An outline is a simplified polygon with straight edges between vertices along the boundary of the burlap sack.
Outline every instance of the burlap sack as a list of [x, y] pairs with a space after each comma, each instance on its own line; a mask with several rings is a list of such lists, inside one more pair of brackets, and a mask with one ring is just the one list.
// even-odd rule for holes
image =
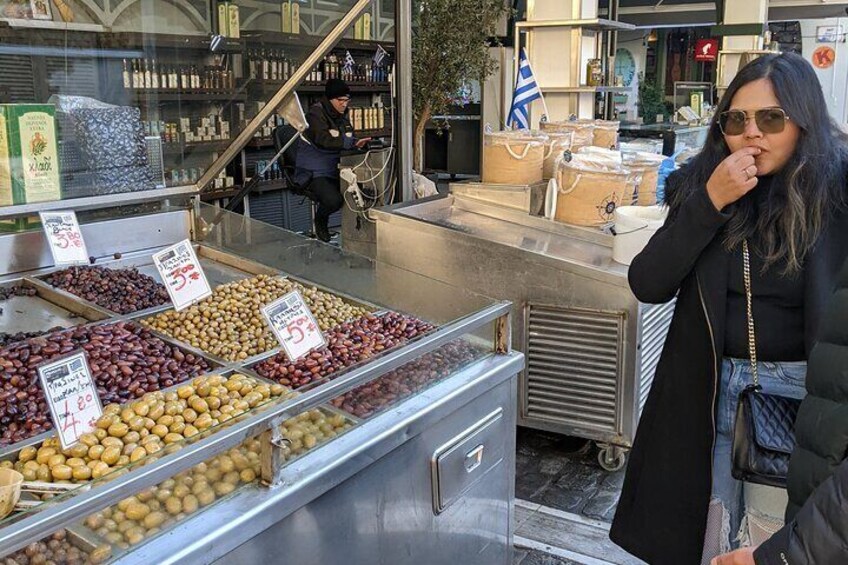
[[566, 120], [568, 121], [550, 122], [542, 122], [541, 127], [542, 131], [546, 133], [572, 133], [571, 152], [575, 152], [583, 147], [593, 145], [595, 124], [595, 120]]
[[555, 219], [565, 223], [581, 226], [601, 226], [611, 222], [617, 206], [631, 203], [636, 183], [635, 175], [621, 165], [620, 156], [614, 157], [617, 152], [607, 151], [608, 155], [600, 154], [601, 149], [597, 152], [590, 152], [573, 154], [570, 161], [562, 158], [558, 163], [556, 176], [558, 187]]
[[524, 130], [512, 131], [488, 133], [484, 134], [482, 182], [492, 184], [519, 185], [528, 185], [542, 182], [546, 135], [535, 132]]
[[638, 183], [636, 187], [636, 205], [645, 206], [651, 206], [657, 204], [657, 189], [659, 168], [664, 160], [665, 156], [650, 153], [640, 152], [624, 152], [623, 157], [625, 166], [638, 176]]
[[552, 132], [547, 134], [548, 138], [545, 143], [545, 147], [543, 171], [543, 179], [547, 181], [555, 176], [556, 166], [557, 161], [564, 151], [572, 151], [572, 146], [573, 132]]
[[612, 121], [596, 120], [594, 123], [593, 138], [592, 145], [608, 149], [613, 149], [617, 148], [618, 140], [618, 133], [620, 126], [620, 121]]

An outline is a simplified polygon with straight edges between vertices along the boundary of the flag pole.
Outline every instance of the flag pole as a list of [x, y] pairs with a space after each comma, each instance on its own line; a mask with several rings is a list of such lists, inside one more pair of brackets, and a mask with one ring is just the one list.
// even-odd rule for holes
[[[546, 119], [550, 119], [550, 115], [543, 95], [541, 86], [539, 84], [539, 94], [541, 102], [543, 106], [544, 114]], [[528, 54], [527, 53], [526, 48], [522, 47], [522, 51], [526, 59], [532, 75], [538, 84], [538, 79], [533, 71], [531, 62]]]

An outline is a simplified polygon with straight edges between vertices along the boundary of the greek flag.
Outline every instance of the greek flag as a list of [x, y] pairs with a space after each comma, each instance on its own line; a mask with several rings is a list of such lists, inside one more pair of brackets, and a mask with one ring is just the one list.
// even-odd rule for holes
[[347, 75], [351, 75], [354, 73], [355, 61], [353, 57], [348, 50], [346, 54], [344, 61], [343, 72]]
[[533, 101], [538, 99], [543, 100], [541, 90], [535, 80], [529, 60], [524, 49], [521, 50], [519, 61], [519, 68], [513, 100], [509, 116], [506, 123], [508, 127], [517, 127], [523, 129], [529, 129], [529, 109], [530, 105]]
[[378, 45], [377, 49], [372, 59], [375, 66], [380, 66], [383, 61], [388, 54], [386, 50], [380, 45]]

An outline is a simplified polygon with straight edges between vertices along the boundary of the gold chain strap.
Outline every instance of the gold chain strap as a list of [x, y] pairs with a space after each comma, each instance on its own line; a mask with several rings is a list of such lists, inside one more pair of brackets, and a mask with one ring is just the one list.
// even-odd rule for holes
[[747, 240], [743, 240], [743, 273], [745, 288], [747, 308], [748, 346], [754, 386], [759, 386], [757, 354], [756, 353], [756, 345], [755, 328], [753, 314], [753, 303], [751, 285], [750, 259], [749, 248]]

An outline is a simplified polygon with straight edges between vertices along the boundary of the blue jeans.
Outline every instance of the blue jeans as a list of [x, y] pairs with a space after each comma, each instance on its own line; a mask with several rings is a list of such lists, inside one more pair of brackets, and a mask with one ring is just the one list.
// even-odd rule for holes
[[[743, 483], [733, 478], [731, 473], [732, 465], [731, 454], [735, 421], [739, 395], [749, 384], [753, 384], [750, 361], [726, 358], [723, 361], [719, 385], [716, 415], [716, 434], [713, 461], [712, 499], [721, 501], [724, 511], [724, 525], [722, 536], [728, 533], [729, 539], [721, 539], [722, 548], [736, 548], [739, 531], [746, 508], [743, 491]], [[763, 392], [801, 399], [806, 396], [805, 379], [807, 367], [806, 362], [758, 362], [759, 381]], [[729, 529], [726, 521], [729, 514]]]

